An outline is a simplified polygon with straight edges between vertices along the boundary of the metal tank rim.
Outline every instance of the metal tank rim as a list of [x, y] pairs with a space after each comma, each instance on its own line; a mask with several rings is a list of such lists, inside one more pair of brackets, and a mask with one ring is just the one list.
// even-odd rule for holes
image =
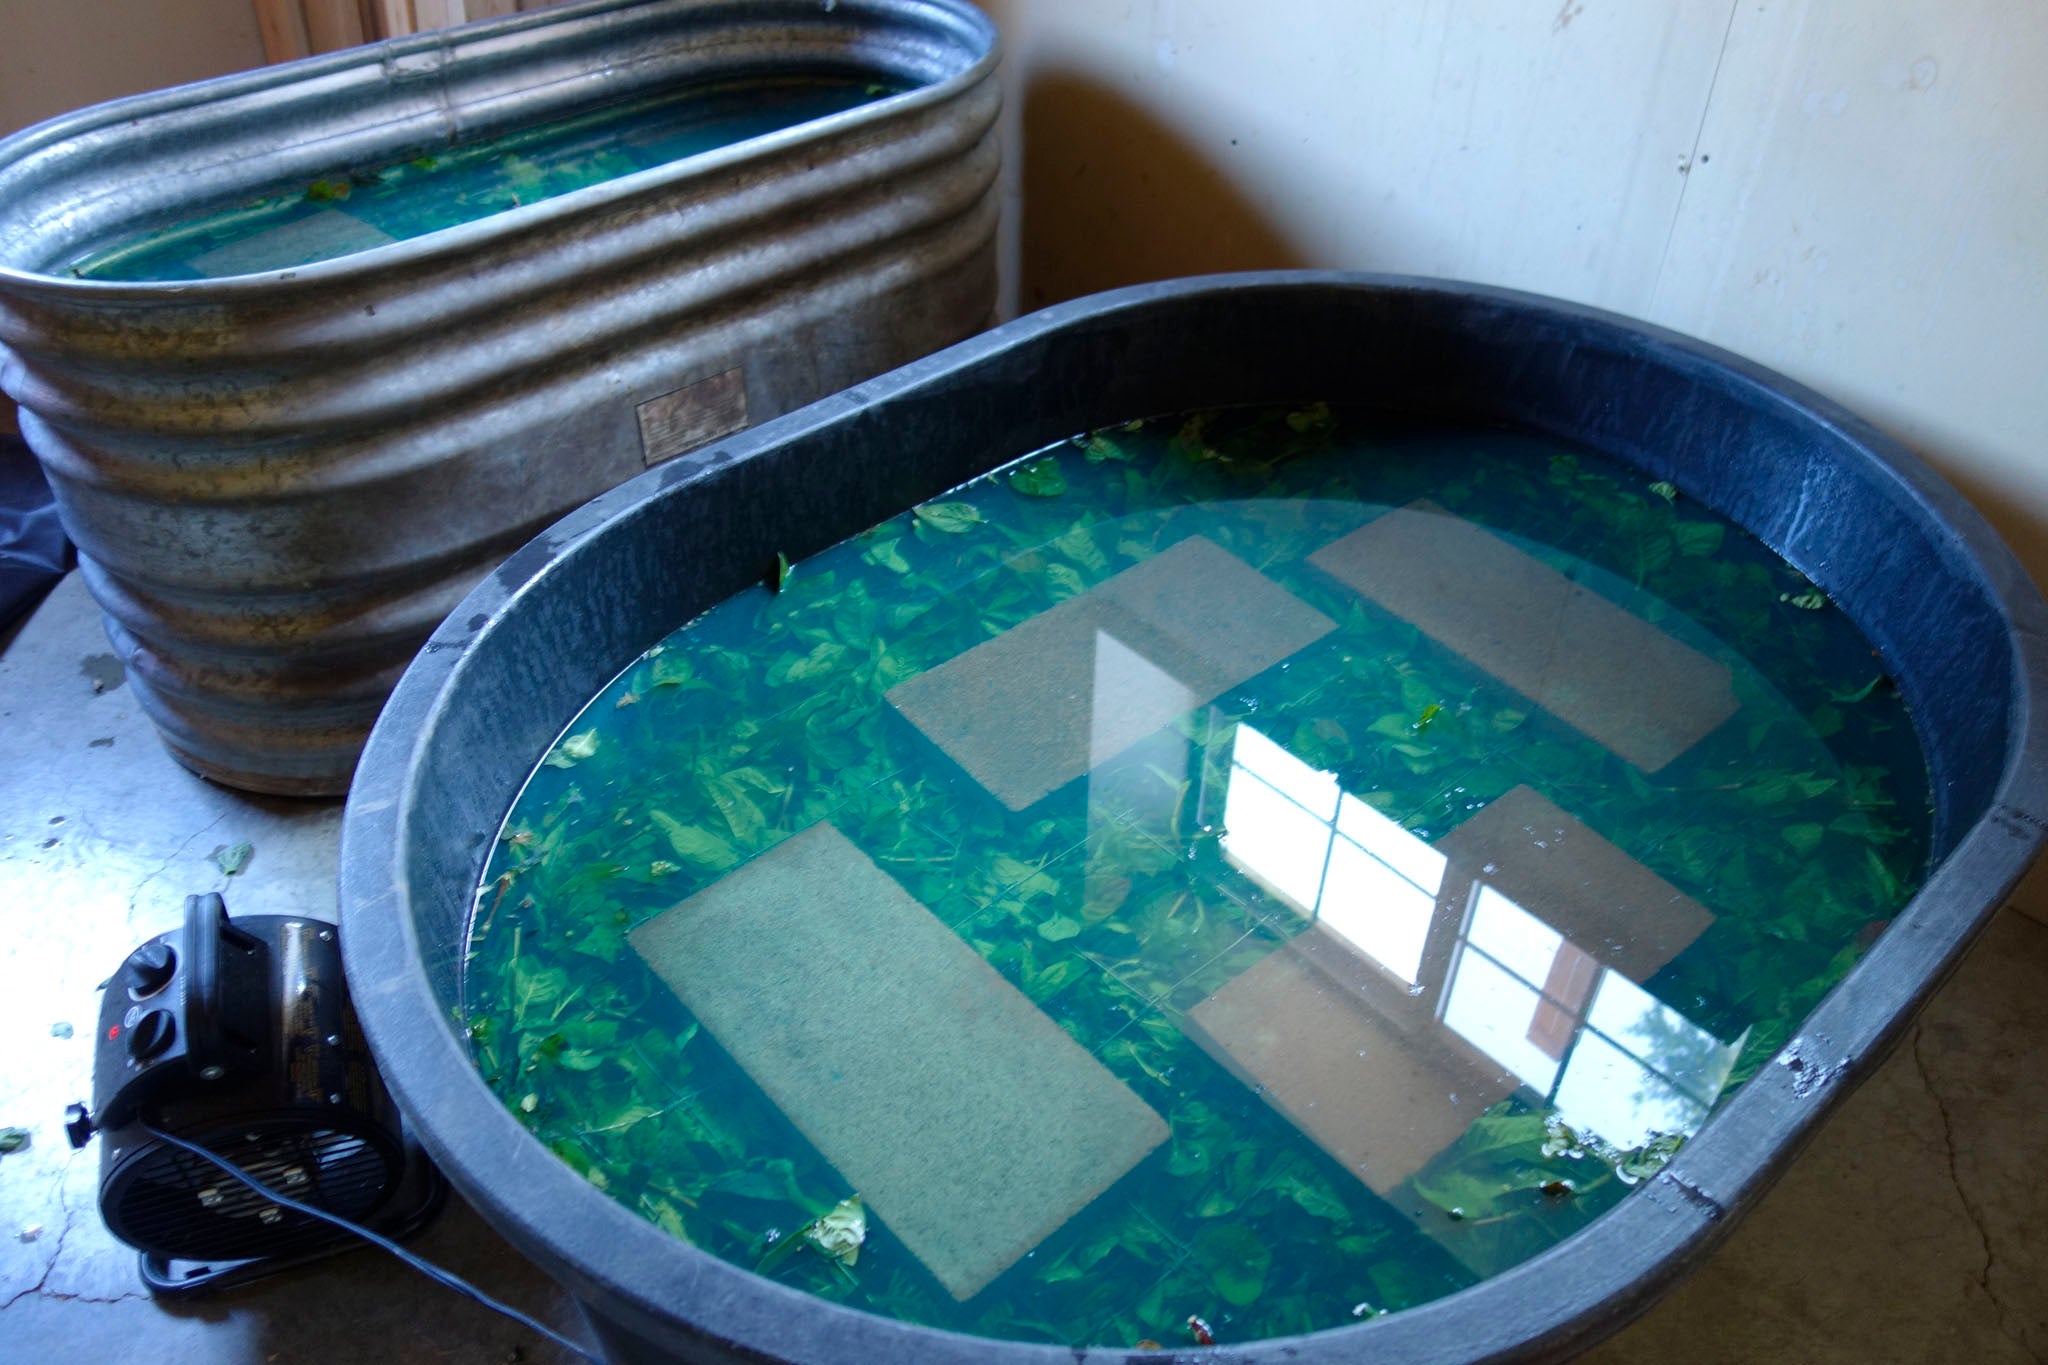
[[[2033, 859], [2048, 832], [2048, 732], [2036, 700], [2048, 668], [2048, 606], [1981, 515], [1905, 447], [1812, 390], [1705, 343], [1591, 308], [1497, 288], [1385, 275], [1292, 271], [1178, 280], [1113, 291], [1049, 308], [685, 457], [596, 498], [517, 552], [447, 619], [401, 681], [364, 752], [344, 820], [340, 882], [344, 954], [356, 1006], [388, 1083], [436, 1161], [506, 1237], [572, 1291], [617, 1359], [982, 1362], [1024, 1365], [1142, 1359], [1427, 1363], [1563, 1360], [1626, 1323], [1699, 1263], [1792, 1161], [1825, 1116], [1879, 1063]], [[1514, 403], [1542, 405], [1557, 430], [1597, 429], [1673, 393], [1755, 419], [1694, 466], [1678, 466], [1652, 420], [1633, 449], [1603, 448], [1733, 516], [1844, 604], [1864, 628], [1896, 598], [1968, 609], [1986, 637], [1959, 651], [1935, 639], [1948, 618], [1909, 619], [1877, 633], [1919, 723], [1935, 781], [1937, 863], [1923, 887], [1787, 1043], [1642, 1190], [1579, 1232], [1502, 1275], [1387, 1317], [1301, 1336], [1162, 1353], [1026, 1344], [909, 1325], [810, 1297], [680, 1243], [588, 1184], [529, 1134], [478, 1077], [449, 1018], [455, 981], [477, 869], [525, 769], [582, 701], [654, 638], [743, 585], [717, 561], [736, 544], [800, 546], [777, 531], [806, 524], [802, 480], [832, 483], [831, 457], [892, 431], [974, 447], [946, 468], [896, 471], [877, 456], [860, 489], [840, 479], [840, 502], [909, 505], [1034, 446], [1003, 425], [1070, 419], [1061, 435], [1099, 423], [1135, 383], [1100, 366], [1112, 354], [1129, 361], [1176, 323], [1279, 316], [1443, 326], [1442, 339], [1470, 335], [1475, 356], [1509, 349], [1532, 364], [1499, 372], [1502, 418], [1541, 423]], [[691, 585], [649, 591], [670, 600], [588, 608], [578, 587], [632, 564], [631, 543], [666, 536], [704, 547], [676, 570]], [[533, 623], [572, 607], [605, 620], [540, 658]], [[1763, 437], [1795, 435], [1809, 453], [1791, 469]], [[548, 714], [479, 716], [479, 699], [494, 696]], [[1403, 332], [1385, 353], [1397, 372], [1420, 342]], [[437, 864], [470, 871], [462, 885], [432, 885]], [[1215, 345], [1240, 360], [1247, 342], [1218, 329]], [[1188, 360], [1187, 341], [1167, 338], [1153, 348]], [[1772, 511], [1752, 519], [1725, 505], [1747, 501]], [[1841, 521], [1872, 527], [1844, 546]], [[1962, 735], [1952, 742], [1929, 731], [1941, 719]]]
[[[124, 305], [265, 302], [271, 295], [288, 304], [305, 288], [332, 285], [364, 271], [428, 267], [474, 253], [478, 246], [513, 233], [536, 231], [697, 180], [709, 180], [732, 167], [942, 103], [986, 78], [1001, 63], [1001, 40], [991, 20], [965, 0], [837, 0], [826, 6], [799, 2], [786, 7], [894, 15], [905, 25], [942, 16], [954, 27], [962, 50], [980, 50], [983, 55], [951, 75], [884, 99], [512, 209], [426, 233], [302, 265], [204, 280], [119, 281], [60, 276], [0, 261], [0, 292], [15, 291], [39, 301]], [[289, 90], [315, 80], [361, 73], [365, 80], [405, 57], [484, 42], [537, 27], [556, 29], [633, 9], [641, 0], [582, 0], [573, 3], [419, 33], [107, 101], [57, 115], [0, 138], [0, 174], [44, 147], [126, 124], [274, 89]]]

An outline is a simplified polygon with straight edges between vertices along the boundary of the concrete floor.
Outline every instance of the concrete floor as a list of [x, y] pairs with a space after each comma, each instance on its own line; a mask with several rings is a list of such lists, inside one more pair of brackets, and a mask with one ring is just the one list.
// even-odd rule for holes
[[[88, 1095], [97, 985], [136, 943], [177, 923], [186, 893], [220, 889], [234, 911], [332, 916], [339, 805], [244, 797], [193, 778], [168, 759], [122, 681], [76, 574], [63, 582], [0, 654], [0, 915], [0, 1036], [10, 1060], [0, 1078], [0, 1123], [34, 1130], [29, 1149], [0, 1158], [0, 1361], [289, 1362], [476, 1365], [564, 1360], [564, 1355], [370, 1250], [205, 1300], [153, 1302], [136, 1280], [133, 1254], [108, 1237], [95, 1212], [97, 1145], [74, 1155], [60, 1130], [64, 1104]], [[1766, 1362], [2027, 1362], [2048, 1356], [2048, 1066], [2048, 926], [2009, 906], [1884, 1068], [1854, 1096], [1714, 1259], [1645, 1317], [1585, 1358], [1600, 1365]], [[570, 1332], [578, 1327], [569, 1302], [457, 1200], [414, 1248]], [[208, 855], [242, 840], [256, 849], [243, 873], [225, 877]]]

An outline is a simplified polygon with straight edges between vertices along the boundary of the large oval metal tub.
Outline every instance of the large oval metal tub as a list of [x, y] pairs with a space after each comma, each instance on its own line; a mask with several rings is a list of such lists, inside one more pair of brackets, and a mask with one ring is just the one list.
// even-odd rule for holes
[[[995, 31], [962, 0], [604, 0], [413, 37], [94, 107], [0, 142], [0, 385], [16, 400], [139, 699], [183, 763], [237, 787], [296, 794], [341, 793], [378, 708], [416, 647], [488, 567], [565, 510], [693, 444], [784, 412], [985, 328], [994, 310]], [[67, 264], [137, 228], [591, 109], [764, 72], [846, 76], [905, 93], [488, 217], [310, 265], [209, 279], [116, 283], [73, 276]]]
[[2040, 696], [2047, 608], [1979, 515], [1895, 443], [1817, 396], [1714, 348], [1583, 308], [1495, 290], [1379, 277], [1286, 273], [1175, 282], [1088, 298], [1034, 315], [641, 477], [569, 516], [504, 564], [453, 614], [403, 680], [373, 734], [351, 796], [343, 833], [342, 930], [355, 1002], [387, 1078], [437, 1160], [501, 1231], [573, 1291], [617, 1359], [1008, 1362], [1031, 1365], [1126, 1359], [1123, 1349], [1061, 1349], [947, 1335], [811, 1299], [684, 1245], [596, 1189], [530, 1135], [481, 1079], [451, 1023], [480, 870], [526, 773], [586, 699], [668, 630], [748, 585], [779, 550], [806, 556], [1041, 444], [1138, 414], [1320, 398], [1418, 417], [1508, 424], [1605, 452], [1739, 520], [1818, 583], [1885, 654], [1921, 728], [1936, 805], [1931, 876], [1861, 961], [1666, 1166], [1608, 1213], [1531, 1260], [1447, 1297], [1354, 1326], [1218, 1349], [1228, 1361], [1459, 1362], [1562, 1359], [1628, 1319], [1704, 1257], [1895, 1040], [2035, 854], [2048, 818]]

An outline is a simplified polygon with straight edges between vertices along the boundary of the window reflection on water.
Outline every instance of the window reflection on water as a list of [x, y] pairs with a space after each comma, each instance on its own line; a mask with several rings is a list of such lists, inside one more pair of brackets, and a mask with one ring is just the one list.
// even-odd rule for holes
[[[1744, 1039], [1719, 1040], [1598, 957], [1599, 945], [1580, 945], [1484, 878], [1492, 863], [1461, 878], [1446, 856], [1249, 725], [1238, 726], [1225, 798], [1222, 845], [1228, 860], [1380, 973], [1397, 980], [1420, 1010], [1553, 1108], [1568, 1125], [1622, 1148], [1639, 1146], [1658, 1133], [1691, 1133], [1702, 1123], [1735, 1063]], [[1596, 881], [1583, 890], [1599, 898], [1605, 889]]]

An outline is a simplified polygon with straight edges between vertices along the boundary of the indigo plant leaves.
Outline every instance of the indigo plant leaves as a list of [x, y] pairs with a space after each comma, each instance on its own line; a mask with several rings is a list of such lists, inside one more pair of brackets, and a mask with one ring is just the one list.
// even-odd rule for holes
[[[1232, 1339], [1319, 1329], [1439, 1297], [1545, 1247], [1610, 1208], [1669, 1151], [1609, 1149], [1527, 1088], [1483, 1111], [1448, 1148], [1381, 1198], [1187, 1038], [1185, 1013], [1299, 932], [1301, 918], [1232, 863], [1200, 794], [1227, 780], [1236, 728], [1247, 722], [1403, 828], [1434, 841], [1514, 786], [1529, 783], [1716, 914], [1714, 927], [1643, 985], [1719, 1039], [1744, 1039], [1729, 1084], [1740, 1085], [1774, 1052], [1925, 874], [1928, 794], [1909, 717], [1846, 620], [1792, 600], [1818, 590], [1751, 539], [1677, 493], [1596, 459], [1508, 433], [1401, 433], [1319, 406], [1170, 416], [1084, 434], [921, 506], [716, 609], [631, 663], [552, 748], [501, 833], [477, 892], [460, 1020], [481, 1073], [538, 1139], [587, 1179], [672, 1234], [825, 1297], [956, 1330], [1070, 1344], [1184, 1340], [1190, 1314]], [[856, 1261], [812, 1237], [857, 1197], [630, 951], [628, 931], [819, 820], [829, 820], [1160, 1114], [1172, 1135], [1152, 1156], [972, 1301], [957, 1305], [863, 1204]], [[886, 691], [1197, 533], [1254, 566], [1337, 623], [1318, 644], [1173, 723], [1189, 759], [1177, 770], [1130, 756], [1018, 813], [980, 793], [883, 700]], [[1492, 530], [1733, 667], [1739, 714], [1667, 770], [1644, 774], [1306, 565], [1308, 554], [1390, 507], [1425, 497]]]

